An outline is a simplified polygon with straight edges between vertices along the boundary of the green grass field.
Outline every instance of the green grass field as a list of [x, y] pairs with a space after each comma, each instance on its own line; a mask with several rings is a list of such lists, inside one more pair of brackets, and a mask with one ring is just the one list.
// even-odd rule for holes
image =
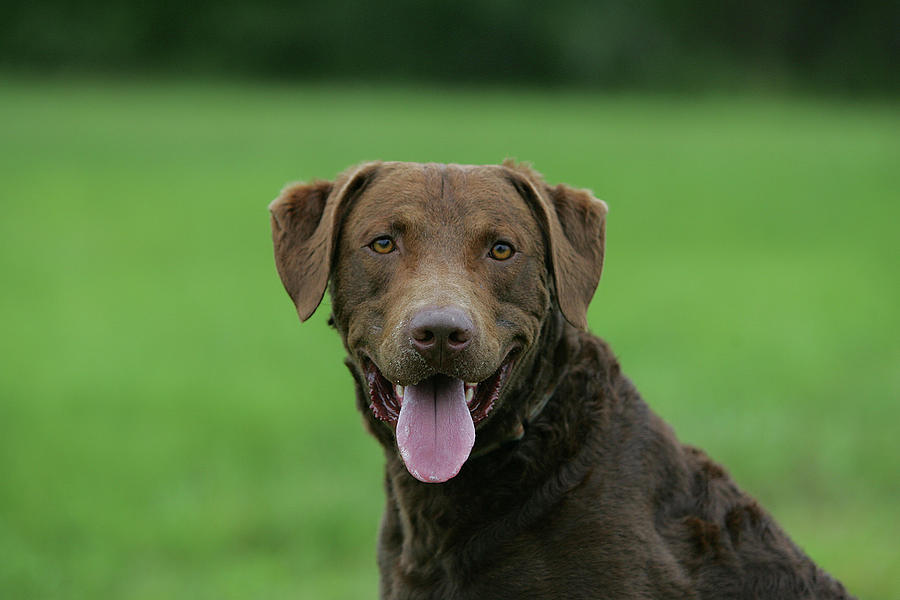
[[477, 163], [512, 157], [531, 161], [550, 180], [590, 188], [609, 203], [607, 267], [590, 312], [591, 329], [609, 340], [645, 398], [687, 442], [702, 446], [772, 513], [811, 556], [862, 598], [890, 600], [900, 594], [900, 463], [900, 267], [896, 232], [900, 219], [900, 114], [891, 103], [714, 95], [700, 98], [551, 92], [426, 90], [157, 83], [99, 84], [6, 79], [0, 90], [0, 598], [216, 599], [229, 598], [368, 598], [376, 596], [375, 537], [382, 504], [380, 447], [362, 431], [338, 337], [326, 327], [327, 305], [302, 327], [276, 275], [271, 256], [267, 204], [287, 181], [329, 177], [366, 158]]

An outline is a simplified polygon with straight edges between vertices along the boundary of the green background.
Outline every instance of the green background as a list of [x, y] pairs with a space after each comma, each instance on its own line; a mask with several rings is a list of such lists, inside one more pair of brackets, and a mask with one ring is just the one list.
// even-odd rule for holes
[[0, 12], [0, 67], [43, 73], [168, 74], [224, 74], [245, 78], [288, 81], [312, 78], [328, 81], [423, 81], [571, 85], [623, 89], [675, 89], [720, 88], [811, 89], [849, 94], [900, 93], [897, 58], [900, 47], [900, 4], [882, 0], [780, 0], [776, 2], [672, 0], [415, 0], [194, 0], [186, 3], [175, 0], [6, 0]]
[[610, 205], [606, 270], [588, 316], [592, 330], [609, 340], [645, 398], [687, 442], [703, 447], [764, 505], [807, 552], [863, 599], [897, 598], [900, 374], [897, 223], [900, 218], [900, 115], [892, 102], [762, 94], [682, 95], [337, 85], [76, 81], [16, 77], [0, 84], [0, 598], [364, 598], [376, 596], [375, 535], [383, 502], [381, 449], [363, 432], [338, 337], [326, 327], [327, 305], [301, 326], [274, 270], [266, 205], [287, 181], [332, 177], [351, 164], [369, 159], [483, 163], [511, 157], [530, 161], [551, 181], [591, 188]]

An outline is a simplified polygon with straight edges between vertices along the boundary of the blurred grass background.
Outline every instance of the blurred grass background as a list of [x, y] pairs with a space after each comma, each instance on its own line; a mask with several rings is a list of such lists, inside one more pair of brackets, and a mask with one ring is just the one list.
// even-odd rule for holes
[[609, 203], [607, 267], [589, 316], [592, 329], [610, 341], [647, 401], [674, 425], [683, 441], [704, 447], [777, 517], [801, 547], [863, 599], [895, 599], [900, 555], [897, 543], [900, 289], [896, 235], [900, 115], [889, 102], [739, 95], [678, 96], [511, 90], [484, 91], [417, 88], [155, 82], [120, 83], [6, 78], [0, 88], [0, 177], [3, 183], [0, 258], [0, 598], [362, 598], [376, 595], [375, 538], [382, 505], [380, 449], [362, 429], [338, 338], [326, 325], [327, 305], [302, 327], [274, 271], [266, 206], [288, 180], [332, 177], [351, 163], [373, 158], [480, 163], [511, 156], [530, 160], [550, 180], [591, 188]]

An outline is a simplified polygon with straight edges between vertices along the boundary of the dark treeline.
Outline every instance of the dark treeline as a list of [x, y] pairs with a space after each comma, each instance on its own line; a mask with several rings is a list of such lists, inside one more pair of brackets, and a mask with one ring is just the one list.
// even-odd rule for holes
[[282, 78], [422, 80], [674, 88], [702, 85], [800, 86], [847, 91], [897, 91], [897, 61], [900, 54], [900, 3], [887, 0], [784, 0], [780, 2], [668, 0], [453, 0], [448, 2], [347, 0], [314, 3], [307, 0], [147, 0], [135, 3], [117, 0], [14, 0], [0, 9], [0, 67], [48, 72], [127, 72], [210, 74]]

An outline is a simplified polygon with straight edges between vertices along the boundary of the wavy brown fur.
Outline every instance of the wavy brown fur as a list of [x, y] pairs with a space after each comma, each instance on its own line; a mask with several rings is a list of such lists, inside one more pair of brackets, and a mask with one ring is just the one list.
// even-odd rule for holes
[[[604, 341], [584, 331], [586, 310], [602, 268], [606, 207], [587, 192], [560, 185], [551, 188], [529, 167], [508, 163], [500, 167], [372, 163], [347, 172], [331, 187], [327, 182], [290, 187], [273, 205], [273, 229], [279, 272], [303, 319], [309, 316], [324, 291], [326, 271], [331, 277], [334, 325], [348, 349], [347, 363], [357, 384], [357, 402], [369, 430], [384, 446], [386, 503], [378, 547], [382, 598], [399, 600], [567, 598], [795, 600], [851, 598], [841, 584], [819, 569], [754, 501], [737, 487], [725, 470], [698, 449], [680, 444], [672, 431], [643, 401]], [[518, 352], [500, 403], [478, 428], [474, 450], [457, 475], [442, 484], [425, 484], [410, 475], [399, 456], [392, 426], [373, 415], [363, 367], [372, 364], [392, 372], [391, 383], [414, 382], [435, 372], [479, 382], [503, 360], [509, 347]], [[470, 313], [479, 325], [470, 347], [438, 366], [415, 352], [404, 324], [422, 305], [453, 301]], [[473, 249], [473, 231], [495, 235], [499, 223], [518, 240], [519, 260], [495, 264]], [[379, 258], [366, 253], [364, 243], [396, 225], [399, 253]]]
[[[697, 449], [679, 444], [671, 429], [650, 410], [624, 375], [606, 342], [555, 319], [564, 332], [539, 354], [554, 358], [543, 363], [539, 376], [557, 386], [551, 399], [537, 418], [527, 424], [525, 437], [469, 462], [456, 478], [440, 486], [424, 486], [410, 477], [393, 449], [386, 450], [386, 509], [381, 528], [378, 557], [382, 598], [499, 598], [624, 598], [851, 599], [842, 585], [814, 564], [758, 505], [734, 484], [722, 468]], [[522, 405], [538, 401], [521, 392]]]

